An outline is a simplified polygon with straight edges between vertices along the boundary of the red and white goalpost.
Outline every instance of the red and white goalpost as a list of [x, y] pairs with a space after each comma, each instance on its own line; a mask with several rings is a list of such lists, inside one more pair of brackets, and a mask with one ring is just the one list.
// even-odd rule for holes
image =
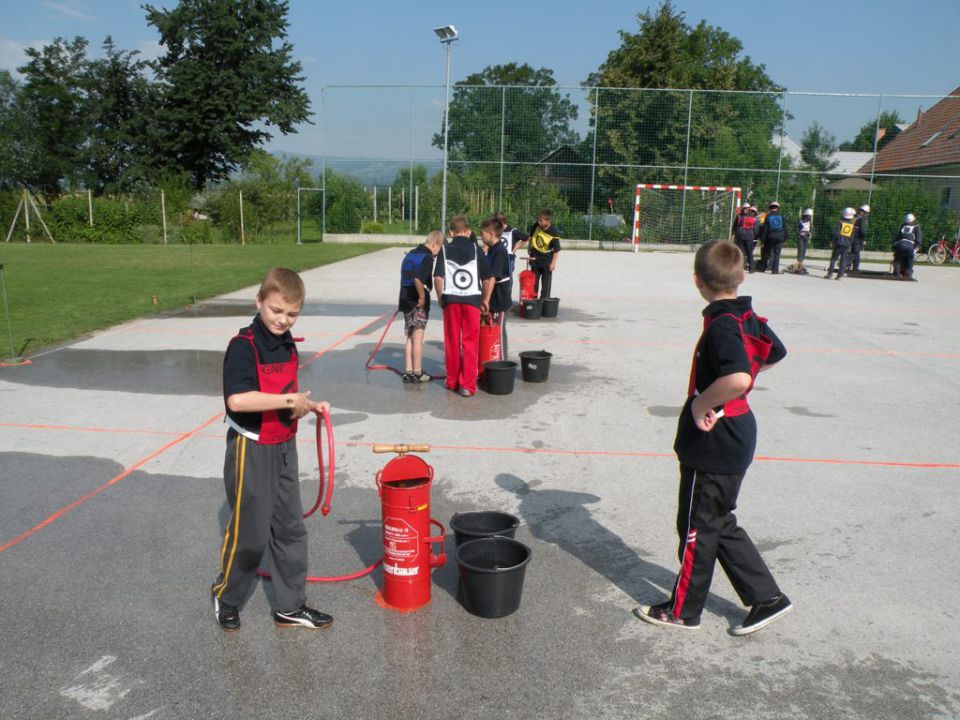
[[[704, 199], [708, 193], [712, 193], [711, 198], [717, 198], [726, 195], [731, 199], [728, 203], [712, 199], [705, 201], [710, 204], [712, 215], [717, 215], [718, 208], [725, 210], [729, 207], [728, 212], [723, 212], [723, 221], [727, 230], [722, 236], [728, 237], [735, 215], [740, 209], [742, 198], [742, 191], [740, 187], [643, 183], [636, 186], [635, 195], [634, 218], [632, 236], [633, 251], [638, 253], [641, 234], [641, 197], [644, 191], [676, 192], [680, 193], [680, 207], [679, 218], [672, 218], [673, 221], [679, 220], [679, 235], [682, 242], [687, 218], [687, 192], [699, 192]], [[708, 224], [700, 221], [698, 217], [698, 231], [710, 232]], [[691, 212], [702, 213], [702, 204], [691, 203]], [[700, 242], [699, 236], [694, 235], [692, 242]], [[713, 224], [716, 225], [716, 217]]]

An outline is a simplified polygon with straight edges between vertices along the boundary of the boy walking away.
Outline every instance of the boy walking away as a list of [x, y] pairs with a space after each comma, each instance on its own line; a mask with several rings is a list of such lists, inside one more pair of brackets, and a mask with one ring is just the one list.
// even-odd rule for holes
[[903, 280], [913, 280], [913, 271], [915, 256], [921, 246], [921, 230], [913, 213], [907, 213], [904, 218], [904, 223], [898, 232], [893, 245], [894, 256], [893, 263], [893, 271], [896, 278]]
[[745, 204], [735, 219], [734, 224], [734, 238], [737, 245], [741, 250], [745, 259], [745, 267], [750, 273], [754, 272], [754, 260], [753, 255], [758, 227], [756, 215], [758, 211], [751, 205]]
[[508, 358], [507, 332], [506, 325], [508, 312], [511, 308], [512, 278], [507, 247], [502, 241], [501, 230], [502, 226], [497, 216], [482, 221], [481, 226], [482, 240], [487, 249], [486, 258], [494, 284], [489, 304], [489, 308], [493, 321], [499, 328], [501, 355], [499, 359], [504, 360]]
[[530, 228], [529, 251], [531, 259], [531, 269], [535, 276], [535, 290], [540, 298], [552, 297], [551, 293], [552, 275], [555, 270], [560, 250], [560, 235], [552, 225], [552, 211], [548, 209], [543, 209], [538, 212], [536, 223]]
[[812, 209], [805, 209], [802, 213], [801, 217], [797, 224], [797, 260], [793, 272], [805, 275], [809, 274], [807, 270], [804, 266], [804, 262], [810, 240], [812, 236]]
[[870, 205], [864, 204], [857, 208], [854, 227], [854, 234], [851, 246], [851, 252], [850, 269], [855, 272], [859, 272], [861, 259], [861, 252], [865, 246], [867, 241], [867, 235], [868, 215], [870, 211]]
[[746, 398], [759, 371], [784, 358], [787, 350], [767, 325], [767, 320], [753, 313], [750, 296], [738, 297], [737, 290], [744, 278], [742, 252], [733, 244], [724, 240], [711, 240], [699, 248], [695, 257], [695, 285], [708, 305], [703, 311], [704, 328], [695, 350], [686, 403], [681, 411], [674, 447], [681, 467], [678, 518], [680, 570], [669, 601], [653, 606], [639, 606], [634, 612], [641, 620], [656, 625], [690, 630], [699, 628], [702, 611], [711, 582], [717, 560], [743, 603], [751, 608], [743, 622], [731, 629], [733, 635], [746, 635], [761, 629], [793, 610], [789, 599], [782, 593], [754, 545], [733, 514], [744, 475], [752, 461], [756, 442], [756, 421]]
[[847, 264], [847, 258], [855, 230], [854, 217], [855, 213], [853, 207], [847, 207], [842, 211], [841, 218], [834, 227], [832, 238], [833, 247], [827, 273], [824, 279], [830, 279], [834, 271], [835, 264], [839, 261], [836, 280], [840, 280], [844, 275]]
[[785, 219], [780, 212], [780, 205], [776, 200], [769, 204], [768, 212], [762, 223], [760, 231], [761, 243], [761, 271], [765, 271], [769, 267], [772, 274], [779, 274], [780, 255], [787, 236]]
[[306, 294], [301, 278], [291, 270], [276, 267], [266, 274], [256, 298], [258, 314], [228, 345], [223, 364], [223, 391], [226, 407], [227, 430], [224, 481], [230, 514], [220, 553], [220, 574], [210, 589], [217, 623], [228, 632], [240, 628], [239, 609], [257, 580], [257, 569], [264, 561], [273, 579], [273, 621], [280, 627], [324, 628], [332, 623], [332, 617], [306, 605], [307, 539], [300, 494], [296, 440], [297, 421], [308, 413], [329, 411], [329, 403], [310, 400], [310, 392], [300, 393], [297, 386], [298, 352], [290, 331], [298, 317]]
[[439, 231], [434, 231], [427, 235], [426, 240], [404, 256], [401, 266], [401, 280], [398, 305], [398, 310], [404, 314], [405, 344], [405, 371], [402, 377], [404, 383], [428, 383], [432, 378], [422, 370], [422, 359], [425, 329], [428, 321], [430, 308], [430, 289], [432, 282], [434, 258], [438, 253], [442, 244], [443, 236]]
[[443, 312], [446, 377], [445, 386], [465, 397], [474, 395], [477, 388], [480, 313], [489, 313], [489, 303], [494, 283], [488, 265], [475, 241], [471, 239], [471, 232], [465, 216], [459, 215], [452, 219], [450, 227], [452, 240], [440, 249], [434, 272], [434, 287]]

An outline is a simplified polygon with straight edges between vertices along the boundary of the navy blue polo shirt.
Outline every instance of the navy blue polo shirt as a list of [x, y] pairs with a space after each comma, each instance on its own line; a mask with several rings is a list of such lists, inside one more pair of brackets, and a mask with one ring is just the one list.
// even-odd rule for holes
[[[223, 365], [223, 396], [225, 404], [228, 397], [235, 394], [260, 390], [257, 374], [257, 362], [253, 348], [248, 340], [241, 337], [236, 337], [231, 340], [225, 353]], [[285, 363], [290, 360], [295, 350], [295, 344], [292, 334], [288, 331], [281, 336], [275, 335], [266, 328], [258, 313], [248, 327], [252, 332], [261, 364]], [[261, 413], [235, 413], [228, 409], [227, 413], [232, 420], [245, 429], [255, 433], [259, 433], [261, 422]], [[279, 418], [284, 419], [284, 413], [292, 415], [291, 410], [278, 410]]]
[[[680, 462], [702, 472], [725, 474], [744, 473], [752, 462], [757, 438], [757, 426], [752, 410], [742, 415], [721, 418], [709, 433], [698, 429], [691, 414], [692, 397], [688, 397], [679, 417], [674, 449]], [[697, 355], [695, 382], [697, 392], [703, 392], [718, 378], [740, 372], [751, 373], [751, 368], [738, 324], [729, 314], [741, 316], [751, 309], [751, 297], [744, 296], [733, 300], [722, 300], [711, 303], [703, 310], [703, 316], [715, 318], [700, 338], [695, 351]], [[783, 344], [766, 324], [761, 324], [755, 315], [743, 322], [744, 332], [756, 336], [764, 333], [773, 343], [767, 364], [775, 364], [787, 354]]]

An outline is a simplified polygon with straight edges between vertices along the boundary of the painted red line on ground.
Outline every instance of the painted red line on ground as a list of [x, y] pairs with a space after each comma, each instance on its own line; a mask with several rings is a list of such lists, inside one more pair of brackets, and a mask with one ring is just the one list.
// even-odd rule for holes
[[168, 436], [177, 435], [177, 432], [141, 429], [121, 428], [89, 427], [64, 425], [35, 424], [24, 423], [0, 423], [0, 428], [32, 429], [57, 430], [76, 432], [102, 433], [109, 434], [135, 434]]
[[335, 342], [322, 350], [315, 353], [300, 365], [304, 367], [315, 361], [328, 352], [334, 349], [347, 340], [353, 337], [372, 325], [384, 319], [388, 316], [385, 314], [371, 320], [355, 330], [345, 335]]
[[170, 448], [188, 439], [223, 416], [223, 413], [218, 413], [200, 425], [184, 433], [147, 456], [136, 462], [104, 484], [58, 510], [39, 523], [17, 537], [0, 546], [1, 553], [25, 540], [113, 485], [119, 482], [144, 465]]

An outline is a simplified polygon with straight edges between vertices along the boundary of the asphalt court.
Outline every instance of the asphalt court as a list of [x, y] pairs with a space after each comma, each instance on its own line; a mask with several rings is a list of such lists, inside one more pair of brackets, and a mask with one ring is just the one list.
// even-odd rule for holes
[[[258, 588], [243, 611], [241, 632], [227, 635], [214, 624], [208, 596], [221, 541], [223, 436], [220, 365], [227, 340], [253, 316], [253, 287], [171, 315], [136, 320], [33, 358], [27, 367], [0, 367], [0, 632], [0, 718], [372, 718], [404, 716], [423, 718], [951, 718], [960, 715], [957, 590], [960, 520], [960, 447], [953, 438], [960, 352], [960, 285], [956, 269], [919, 267], [916, 283], [785, 275], [750, 275], [743, 288], [788, 346], [783, 365], [760, 376], [751, 400], [761, 428], [757, 456], [744, 482], [738, 514], [797, 609], [790, 617], [747, 639], [728, 634], [746, 612], [718, 570], [699, 632], [681, 633], [641, 624], [630, 610], [665, 598], [675, 573], [677, 470], [671, 447], [703, 304], [692, 283], [692, 254], [569, 251], [562, 255], [553, 288], [562, 301], [558, 319], [509, 321], [510, 353], [543, 348], [554, 354], [547, 384], [518, 383], [512, 395], [461, 398], [437, 384], [405, 387], [394, 373], [363, 369], [393, 312], [401, 250], [394, 248], [303, 273], [309, 296], [295, 333], [301, 337], [301, 385], [332, 404], [338, 468], [332, 514], [309, 519], [311, 574], [353, 573], [380, 555], [379, 503], [373, 478], [386, 459], [369, 451], [375, 442], [428, 442], [435, 473], [431, 514], [445, 524], [455, 512], [499, 508], [522, 518], [517, 537], [533, 548], [520, 611], [499, 621], [472, 617], [459, 605], [452, 536], [446, 566], [435, 571], [431, 605], [403, 615], [375, 603], [379, 574], [353, 582], [308, 587], [309, 601], [336, 616], [333, 629], [320, 633], [281, 631], [271, 625], [265, 593]], [[317, 490], [314, 423], [301, 424], [299, 446], [304, 504], [311, 505]], [[427, 332], [426, 370], [442, 372], [441, 321], [435, 306]], [[402, 322], [392, 325], [374, 362], [402, 364]]]

